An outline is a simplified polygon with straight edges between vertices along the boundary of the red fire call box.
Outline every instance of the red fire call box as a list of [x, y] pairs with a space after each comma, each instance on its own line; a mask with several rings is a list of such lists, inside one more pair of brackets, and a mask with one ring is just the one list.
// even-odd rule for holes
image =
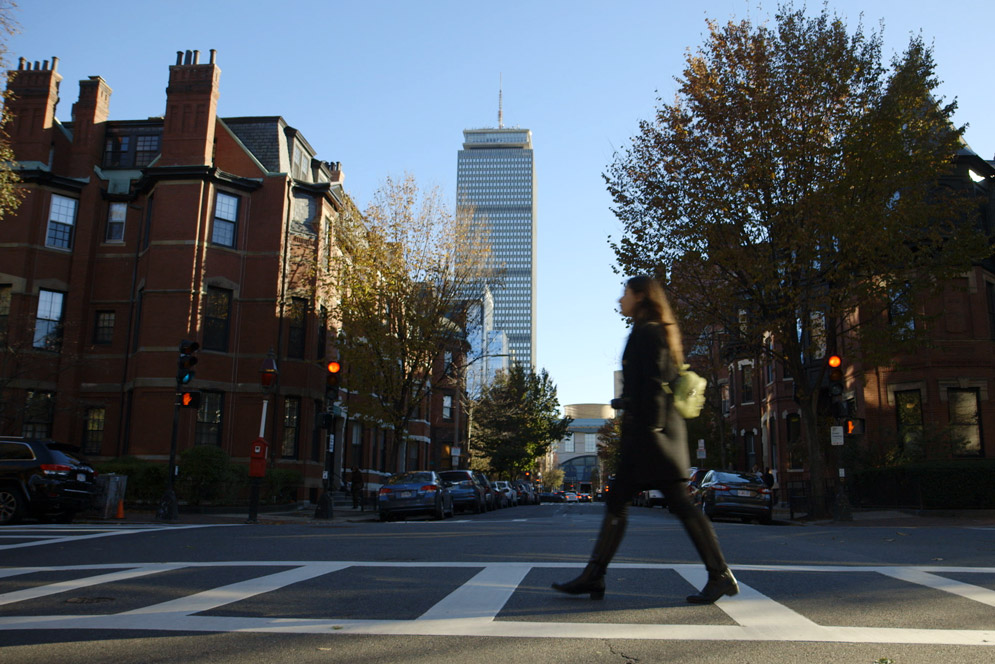
[[249, 477], [264, 477], [266, 472], [266, 460], [268, 452], [268, 443], [261, 437], [254, 440], [250, 446], [250, 456]]

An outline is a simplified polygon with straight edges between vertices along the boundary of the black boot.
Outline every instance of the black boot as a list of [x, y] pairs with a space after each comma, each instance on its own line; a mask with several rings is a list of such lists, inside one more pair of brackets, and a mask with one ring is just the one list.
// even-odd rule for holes
[[613, 514], [607, 510], [589, 563], [578, 577], [566, 583], [553, 583], [551, 588], [569, 594], [582, 594], [589, 593], [592, 600], [600, 600], [604, 598], [605, 590], [604, 576], [608, 565], [620, 545], [627, 523], [627, 507], [623, 507], [621, 514]]
[[725, 595], [731, 596], [736, 595], [739, 591], [738, 584], [730, 569], [726, 568], [723, 572], [715, 574], [710, 572], [708, 580], [703, 589], [697, 594], [691, 595], [686, 598], [687, 602], [694, 604], [711, 604]]
[[605, 585], [604, 581], [605, 569], [601, 564], [591, 561], [577, 578], [564, 583], [553, 583], [551, 588], [567, 594], [576, 595], [589, 593], [592, 600], [603, 600], [605, 592]]

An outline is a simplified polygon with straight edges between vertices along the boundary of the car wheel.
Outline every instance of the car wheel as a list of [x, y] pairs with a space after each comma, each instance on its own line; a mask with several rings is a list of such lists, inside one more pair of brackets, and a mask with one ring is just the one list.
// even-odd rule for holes
[[760, 520], [761, 524], [766, 525], [770, 525], [772, 522], [772, 513], [768, 511]]
[[481, 500], [479, 498], [474, 500], [473, 506], [473, 510], [472, 508], [473, 513], [478, 514], [482, 513], [484, 510]]
[[701, 500], [700, 507], [702, 512], [708, 519], [712, 520], [712, 516], [709, 512], [706, 507], [706, 504], [704, 499]]
[[440, 497], [434, 508], [433, 516], [435, 520], [445, 520], [445, 515], [444, 504], [442, 498]]
[[16, 488], [6, 487], [0, 487], [0, 525], [13, 524], [20, 520], [23, 510], [23, 499]]
[[384, 522], [388, 521], [389, 515], [390, 514], [384, 511], [379, 512], [379, 521]]

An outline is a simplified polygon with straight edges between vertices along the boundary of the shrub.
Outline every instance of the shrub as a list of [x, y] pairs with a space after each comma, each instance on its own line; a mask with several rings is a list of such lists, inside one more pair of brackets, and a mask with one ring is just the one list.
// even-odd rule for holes
[[157, 504], [165, 491], [167, 473], [165, 464], [143, 460], [133, 456], [124, 456], [95, 464], [95, 470], [101, 474], [118, 474], [127, 476], [125, 500], [132, 504]]
[[292, 502], [296, 500], [297, 489], [303, 484], [302, 474], [296, 470], [277, 468], [268, 468], [263, 483], [263, 491], [262, 500], [266, 502], [277, 503]]
[[180, 472], [176, 482], [176, 488], [179, 498], [184, 499], [191, 505], [199, 505], [204, 502], [218, 501], [228, 495], [233, 475], [230, 471], [231, 464], [229, 455], [221, 448], [209, 445], [199, 445], [183, 451], [180, 456]]
[[969, 460], [965, 459], [910, 463], [897, 466], [859, 470], [853, 473], [853, 490], [855, 501], [864, 506], [880, 506], [884, 505], [925, 509], [948, 509], [995, 508], [995, 484], [990, 480], [995, 473], [995, 460]]

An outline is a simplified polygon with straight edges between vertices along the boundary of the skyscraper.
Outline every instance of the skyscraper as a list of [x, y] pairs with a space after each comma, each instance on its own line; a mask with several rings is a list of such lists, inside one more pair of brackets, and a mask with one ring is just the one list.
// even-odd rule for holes
[[494, 329], [506, 334], [511, 361], [530, 367], [535, 367], [536, 247], [534, 164], [530, 129], [500, 127], [500, 113], [498, 128], [464, 130], [463, 149], [458, 152], [457, 201], [460, 206], [472, 206], [474, 231], [489, 236], [491, 245], [489, 268], [498, 277], [489, 284], [494, 303], [493, 314]]

